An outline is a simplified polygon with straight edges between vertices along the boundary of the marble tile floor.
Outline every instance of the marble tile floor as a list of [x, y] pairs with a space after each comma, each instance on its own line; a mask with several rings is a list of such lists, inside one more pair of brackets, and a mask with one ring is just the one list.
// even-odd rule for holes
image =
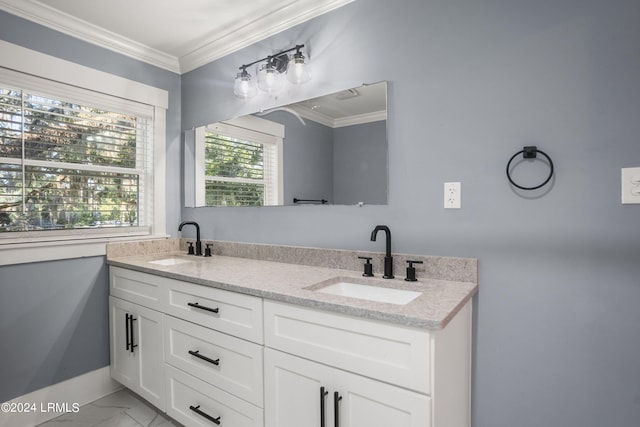
[[178, 427], [183, 426], [171, 419], [138, 396], [127, 389], [124, 389], [81, 407], [79, 412], [65, 414], [39, 425], [38, 427], [164, 427]]

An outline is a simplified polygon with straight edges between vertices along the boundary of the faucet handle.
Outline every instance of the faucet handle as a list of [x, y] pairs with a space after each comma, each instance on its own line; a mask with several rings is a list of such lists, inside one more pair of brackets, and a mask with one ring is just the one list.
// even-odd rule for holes
[[424, 261], [414, 260], [408, 260], [406, 261], [409, 265], [406, 270], [406, 276], [405, 281], [417, 281], [415, 267], [414, 269], [413, 264], [422, 264], [423, 262]]
[[211, 257], [212, 255], [211, 249], [212, 243], [207, 243], [206, 242], [205, 247], [206, 245], [205, 250], [204, 256], [207, 257]]
[[189, 242], [187, 242], [189, 246], [188, 249], [188, 253], [189, 255], [193, 255], [195, 254], [194, 249], [193, 242], [187, 241]]
[[366, 260], [366, 263], [364, 265], [364, 271], [362, 275], [366, 277], [373, 277], [374, 275], [372, 271], [371, 257], [368, 257], [358, 256], [359, 260], [360, 259]]

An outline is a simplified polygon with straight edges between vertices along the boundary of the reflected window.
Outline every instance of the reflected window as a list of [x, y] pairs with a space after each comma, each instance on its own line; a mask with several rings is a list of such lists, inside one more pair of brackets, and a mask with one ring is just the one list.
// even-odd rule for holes
[[266, 120], [256, 118], [249, 123], [243, 123], [244, 127], [228, 123], [217, 123], [206, 127], [204, 133], [204, 197], [207, 206], [259, 206], [276, 205], [282, 202], [282, 144], [283, 138], [266, 132], [258, 125]]

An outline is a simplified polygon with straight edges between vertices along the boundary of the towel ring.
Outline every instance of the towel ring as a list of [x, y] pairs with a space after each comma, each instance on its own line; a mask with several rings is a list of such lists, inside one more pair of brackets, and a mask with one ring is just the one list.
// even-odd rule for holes
[[[507, 165], [506, 170], [507, 177], [510, 183], [514, 186], [520, 189], [525, 190], [534, 190], [542, 187], [548, 183], [551, 179], [553, 175], [554, 171], [554, 167], [552, 159], [544, 152], [540, 150], [535, 146], [525, 146], [522, 150], [513, 155], [510, 159]], [[528, 159], [536, 158], [538, 153], [542, 154], [548, 161], [550, 168], [550, 172], [547, 178], [540, 184], [536, 186], [528, 187], [522, 186], [516, 183], [512, 178], [510, 174], [510, 167], [512, 162], [518, 155], [523, 154], [523, 158]]]

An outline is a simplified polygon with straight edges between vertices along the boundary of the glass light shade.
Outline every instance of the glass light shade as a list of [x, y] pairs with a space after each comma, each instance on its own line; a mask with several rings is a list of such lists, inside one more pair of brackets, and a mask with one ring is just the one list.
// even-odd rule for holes
[[275, 67], [270, 64], [264, 64], [261, 68], [258, 74], [258, 87], [262, 90], [270, 94], [274, 93], [280, 90], [282, 86], [282, 78], [281, 73], [277, 71]]
[[257, 89], [255, 81], [251, 76], [246, 70], [242, 70], [244, 71], [238, 73], [235, 79], [234, 88], [234, 93], [237, 97], [246, 99], [255, 96], [257, 93]]
[[302, 84], [308, 82], [311, 78], [311, 74], [309, 65], [301, 52], [297, 52], [289, 63], [287, 71], [287, 77], [290, 82], [296, 84]]

